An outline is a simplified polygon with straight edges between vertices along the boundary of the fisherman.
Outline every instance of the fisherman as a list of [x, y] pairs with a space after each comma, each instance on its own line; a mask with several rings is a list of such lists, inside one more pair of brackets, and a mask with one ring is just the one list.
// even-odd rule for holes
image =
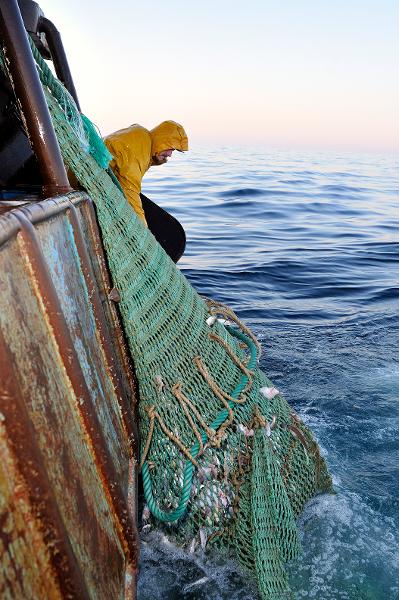
[[183, 127], [172, 120], [167, 120], [150, 130], [136, 124], [113, 133], [106, 137], [104, 141], [113, 157], [110, 165], [122, 188], [128, 201], [142, 220], [147, 224], [140, 196], [142, 179], [147, 170], [152, 166], [161, 165], [167, 162], [175, 149], [181, 152], [188, 150], [188, 139]]

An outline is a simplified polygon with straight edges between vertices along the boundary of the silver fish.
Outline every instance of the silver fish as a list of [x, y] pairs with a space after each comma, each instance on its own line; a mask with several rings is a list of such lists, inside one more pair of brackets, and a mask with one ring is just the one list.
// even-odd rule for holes
[[207, 534], [204, 528], [200, 528], [199, 532], [201, 547], [204, 550], [206, 546], [207, 542]]
[[205, 583], [209, 580], [209, 577], [202, 577], [202, 578], [192, 583], [185, 586], [184, 591], [188, 591], [194, 587], [196, 587]]
[[191, 542], [188, 550], [190, 554], [194, 554], [197, 543], [196, 539], [194, 537]]

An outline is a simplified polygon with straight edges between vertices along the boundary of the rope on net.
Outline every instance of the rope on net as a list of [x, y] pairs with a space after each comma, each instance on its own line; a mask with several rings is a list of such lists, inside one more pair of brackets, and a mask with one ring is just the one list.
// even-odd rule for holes
[[[239, 383], [232, 392], [231, 395], [223, 394], [229, 398], [227, 407], [220, 411], [218, 415], [210, 425], [208, 431], [201, 432], [201, 439], [202, 443], [198, 440], [192, 447], [190, 451], [182, 448], [180, 440], [178, 444], [182, 451], [188, 458], [184, 470], [184, 481], [181, 496], [177, 508], [170, 512], [167, 512], [160, 509], [153, 495], [150, 471], [148, 464], [145, 458], [149, 448], [148, 437], [150, 441], [153, 434], [153, 426], [151, 429], [151, 436], [149, 433], [145, 447], [144, 460], [142, 460], [142, 474], [145, 498], [149, 508], [153, 515], [162, 522], [171, 522], [176, 521], [183, 516], [186, 511], [190, 496], [194, 469], [198, 464], [195, 460], [204, 444], [212, 440], [212, 434], [209, 436], [209, 429], [217, 432], [229, 416], [229, 412], [239, 400], [240, 396], [250, 380], [250, 375], [248, 371], [242, 377]], [[248, 338], [244, 333], [227, 326], [228, 332], [246, 344], [250, 352], [250, 357], [248, 365], [249, 369], [255, 368], [258, 356], [257, 348], [251, 339]], [[171, 435], [168, 435], [172, 441], [177, 442]]]

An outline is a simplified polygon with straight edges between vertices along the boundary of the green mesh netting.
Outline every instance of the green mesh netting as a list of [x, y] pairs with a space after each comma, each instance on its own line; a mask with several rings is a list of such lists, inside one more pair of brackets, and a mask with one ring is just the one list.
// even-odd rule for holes
[[226, 306], [200, 297], [143, 224], [109, 176], [83, 148], [60, 98], [60, 87], [50, 83], [41, 59], [36, 55], [39, 71], [64, 160], [94, 201], [113, 280], [121, 298], [119, 305], [138, 380], [142, 475], [147, 506], [143, 514], [156, 525], [165, 527], [179, 543], [191, 548], [215, 548], [227, 553], [256, 575], [261, 598], [270, 600], [292, 597], [283, 563], [298, 556], [300, 549], [296, 519], [307, 500], [317, 493], [331, 490], [331, 480], [314, 438], [278, 391], [258, 367], [259, 347], [251, 333]]

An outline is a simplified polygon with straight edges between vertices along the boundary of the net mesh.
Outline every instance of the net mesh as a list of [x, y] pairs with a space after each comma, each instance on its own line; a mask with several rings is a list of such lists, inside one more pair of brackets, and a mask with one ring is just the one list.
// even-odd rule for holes
[[307, 500], [317, 493], [331, 491], [331, 480], [317, 444], [311, 433], [258, 366], [260, 348], [253, 336], [231, 310], [214, 301], [200, 297], [143, 224], [112, 180], [82, 145], [80, 137], [69, 121], [70, 106], [66, 112], [59, 85], [51, 85], [37, 56], [43, 85], [64, 161], [94, 202], [113, 281], [121, 297], [119, 305], [138, 380], [141, 441], [141, 462], [145, 499], [144, 519], [164, 528], [181, 544], [191, 548], [215, 548], [233, 557], [256, 576], [261, 597], [270, 600], [292, 597], [283, 563], [298, 556], [300, 548], [296, 519]]

